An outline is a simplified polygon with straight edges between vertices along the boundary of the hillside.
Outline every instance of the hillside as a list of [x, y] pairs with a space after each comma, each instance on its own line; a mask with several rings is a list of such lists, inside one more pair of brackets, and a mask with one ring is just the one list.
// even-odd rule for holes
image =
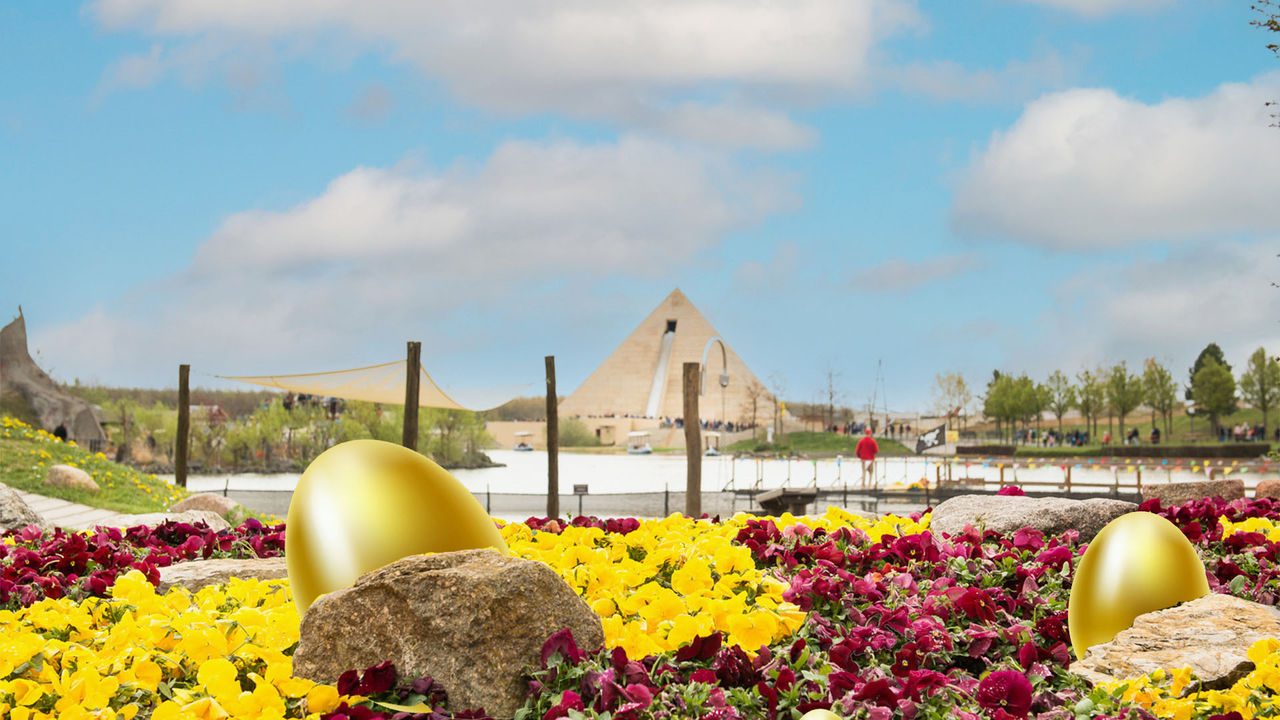
[[[164, 511], [187, 494], [185, 490], [171, 486], [158, 478], [110, 461], [100, 453], [91, 453], [73, 443], [64, 443], [48, 433], [10, 416], [2, 416], [0, 420], [0, 483], [19, 489], [86, 505], [128, 513], [143, 513]], [[98, 493], [48, 486], [43, 483], [49, 467], [55, 464], [73, 465], [87, 472], [102, 489]]]

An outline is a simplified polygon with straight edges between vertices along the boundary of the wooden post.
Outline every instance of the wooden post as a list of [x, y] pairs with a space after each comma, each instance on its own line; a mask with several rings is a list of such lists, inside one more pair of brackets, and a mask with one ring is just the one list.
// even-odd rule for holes
[[555, 519], [559, 516], [558, 463], [558, 399], [556, 391], [555, 368], [554, 356], [546, 356], [545, 360], [547, 393], [546, 397], [548, 470], [547, 517]]
[[687, 464], [686, 513], [689, 517], [696, 518], [701, 517], [701, 474], [702, 456], [699, 450], [701, 446], [700, 425], [698, 402], [698, 395], [700, 387], [700, 369], [698, 363], [683, 363], [683, 388], [684, 410], [683, 418], [685, 433]]
[[418, 427], [419, 391], [421, 372], [420, 352], [422, 343], [410, 340], [407, 344], [407, 357], [406, 378], [402, 443], [404, 447], [417, 451]]
[[1072, 491], [1072, 466], [1069, 462], [1066, 466], [1066, 492], [1070, 495]]
[[181, 363], [179, 371], [178, 409], [177, 436], [175, 440], [174, 462], [175, 466], [175, 484], [180, 487], [187, 488], [187, 471], [190, 422], [189, 365]]

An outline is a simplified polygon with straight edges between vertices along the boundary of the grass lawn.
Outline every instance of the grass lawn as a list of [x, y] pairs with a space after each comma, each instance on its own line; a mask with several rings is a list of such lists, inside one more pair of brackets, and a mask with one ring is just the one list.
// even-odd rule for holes
[[[791, 452], [813, 456], [853, 455], [856, 444], [862, 436], [849, 436], [823, 432], [794, 432], [783, 435], [779, 442], [771, 444], [762, 441], [746, 440], [732, 444], [727, 449], [732, 452]], [[900, 442], [885, 438], [877, 438], [881, 456], [905, 456], [914, 454]]]
[[[111, 461], [100, 453], [92, 453], [71, 443], [63, 443], [49, 434], [8, 416], [0, 418], [0, 482], [14, 488], [91, 506], [127, 513], [165, 512], [169, 506], [187, 495], [185, 490], [171, 486], [162, 480]], [[100, 487], [99, 493], [44, 485], [49, 466], [63, 463], [77, 467], [88, 473]]]

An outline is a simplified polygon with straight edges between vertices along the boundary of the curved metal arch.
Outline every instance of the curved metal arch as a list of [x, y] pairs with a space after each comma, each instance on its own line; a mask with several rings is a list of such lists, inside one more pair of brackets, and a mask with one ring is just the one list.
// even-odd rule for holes
[[708, 363], [708, 357], [713, 345], [718, 344], [720, 349], [723, 370], [719, 378], [719, 383], [722, 388], [727, 388], [730, 380], [727, 363], [727, 349], [720, 336], [715, 336], [709, 339], [705, 347], [700, 368], [700, 380], [699, 395], [705, 395], [705, 385]]

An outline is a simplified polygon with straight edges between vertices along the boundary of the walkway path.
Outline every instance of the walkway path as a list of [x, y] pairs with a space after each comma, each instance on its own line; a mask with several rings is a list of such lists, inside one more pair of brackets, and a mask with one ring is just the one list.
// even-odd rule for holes
[[98, 524], [108, 524], [124, 514], [115, 511], [83, 505], [20, 490], [14, 489], [29, 507], [44, 518], [52, 526], [74, 529], [83, 529], [90, 528]]

